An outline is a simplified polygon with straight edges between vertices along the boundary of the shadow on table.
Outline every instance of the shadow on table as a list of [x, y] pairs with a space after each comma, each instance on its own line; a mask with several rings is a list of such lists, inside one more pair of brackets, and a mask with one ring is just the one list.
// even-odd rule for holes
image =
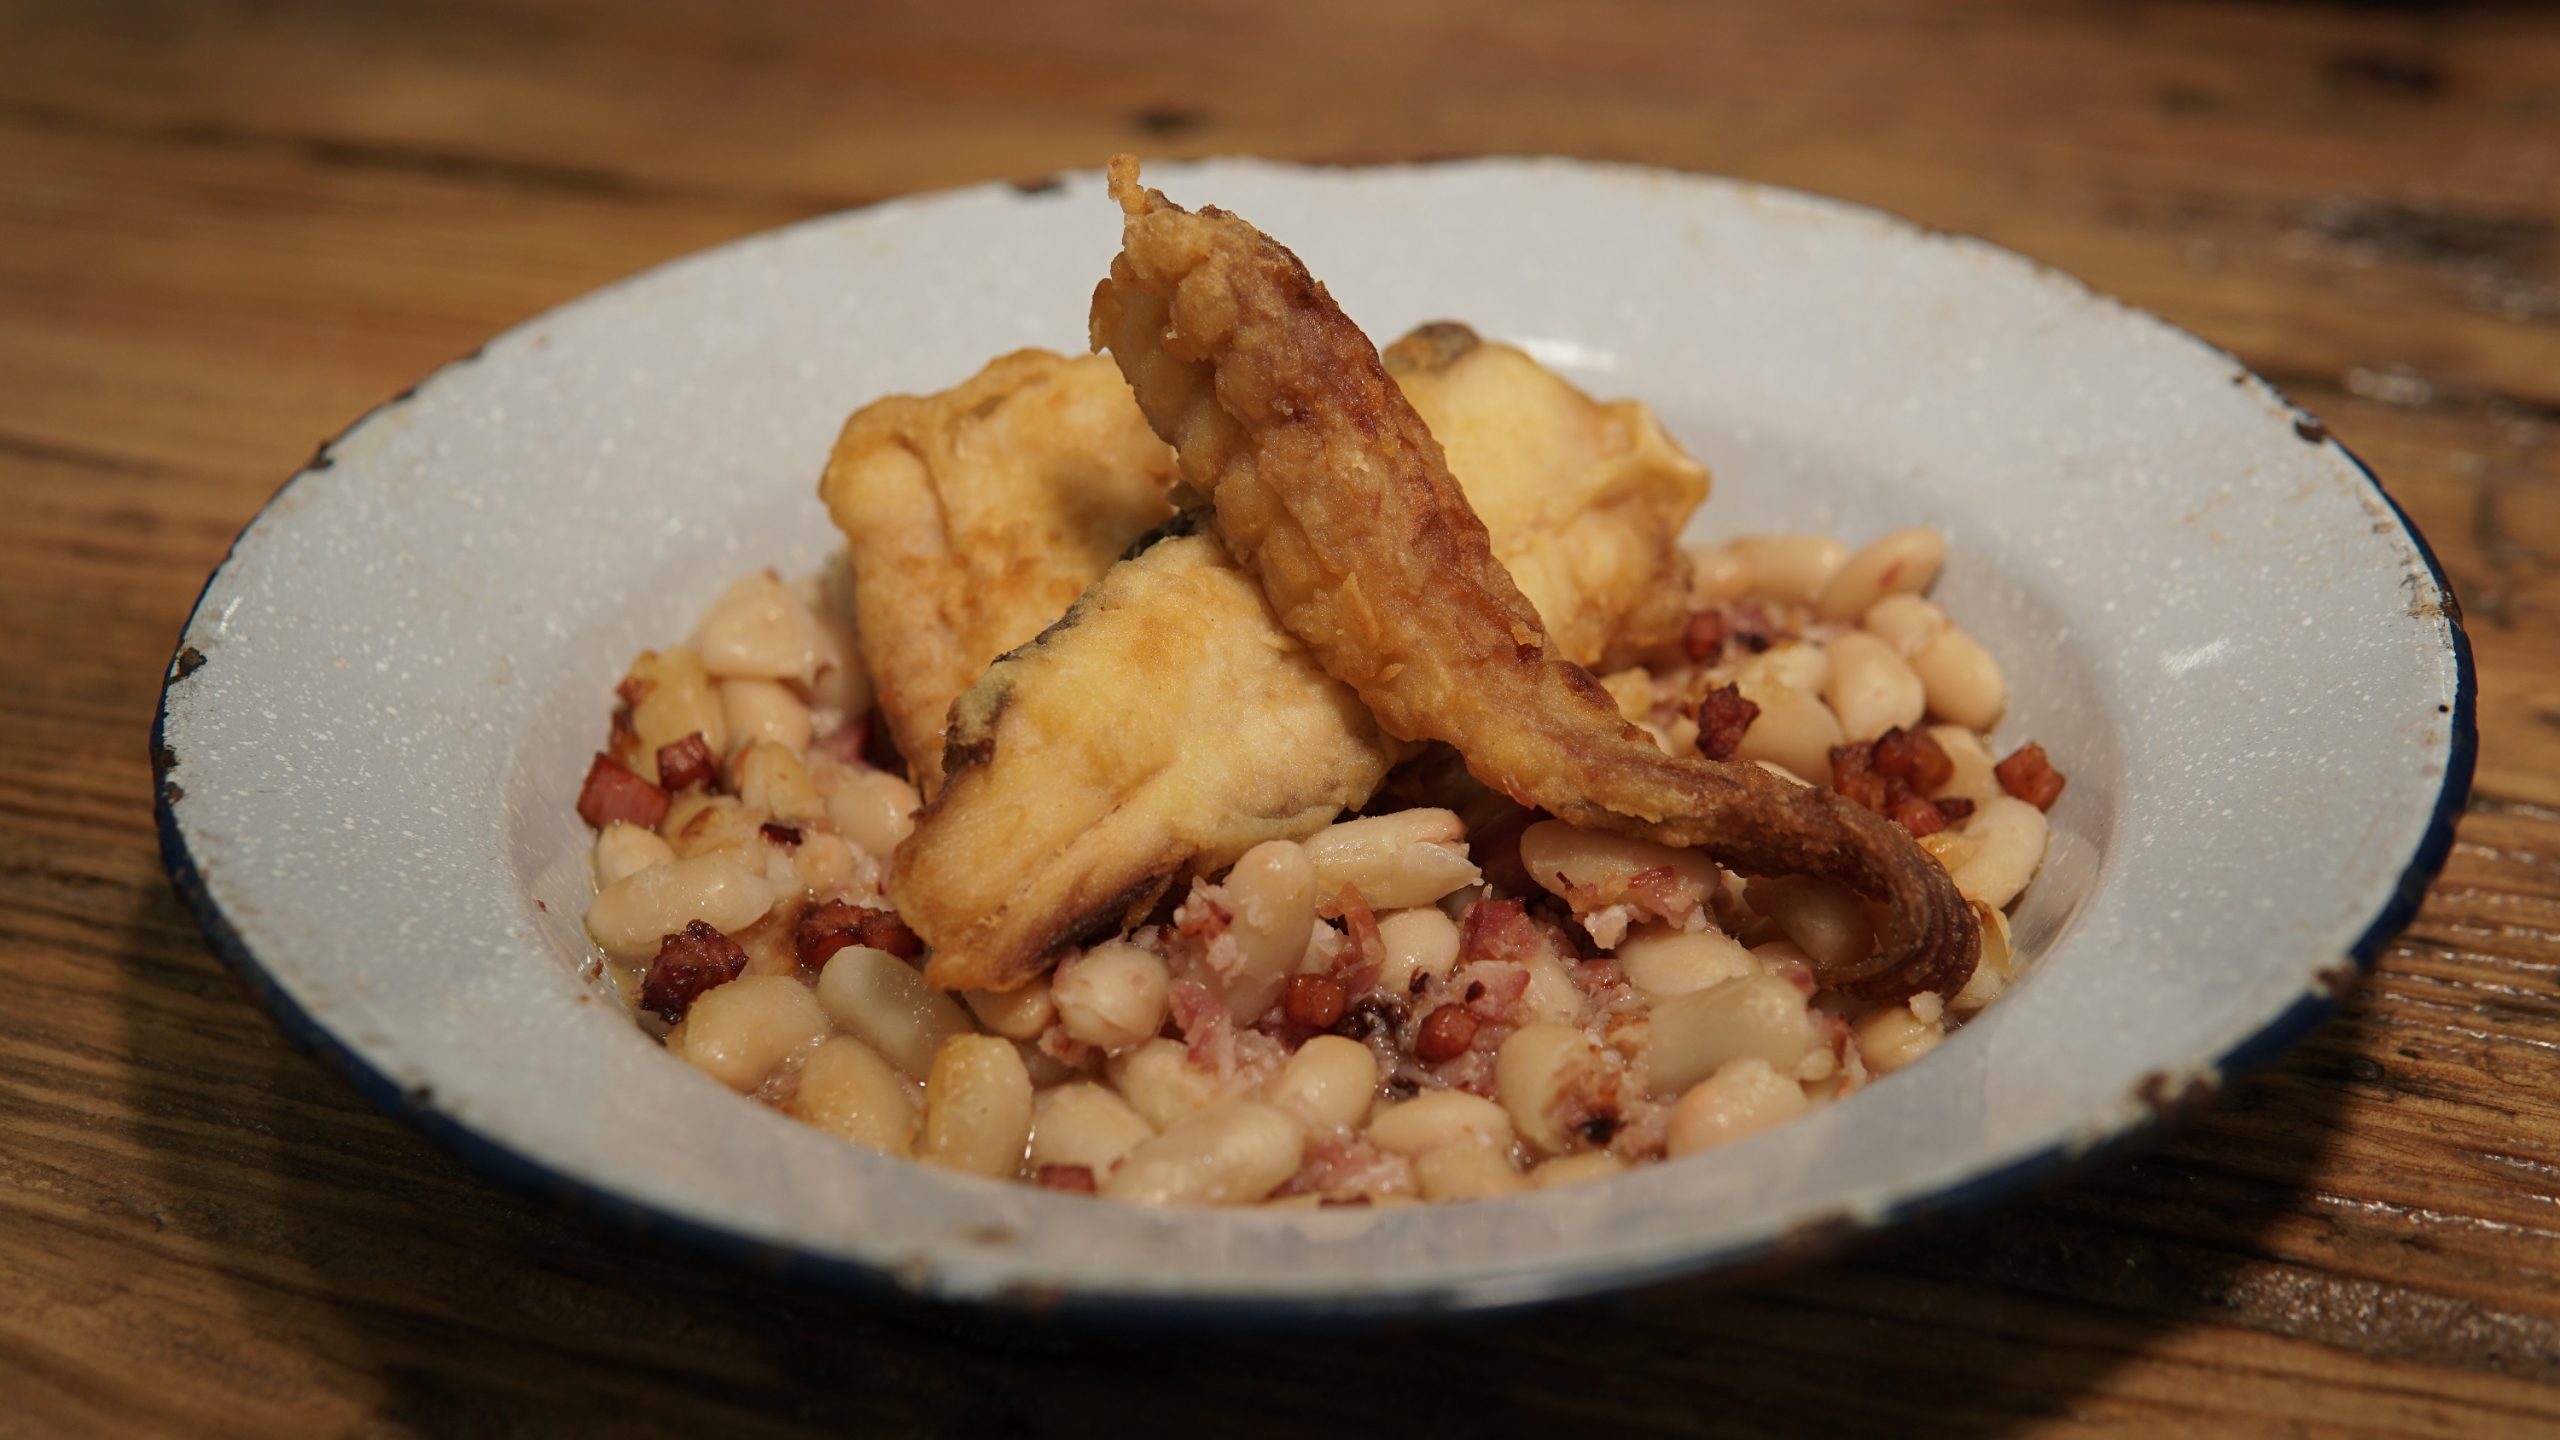
[[401, 1431], [484, 1434], [683, 1430], [705, 1433], [1295, 1433], [1336, 1427], [1430, 1436], [1572, 1426], [1590, 1434], [1995, 1434], [2080, 1407], [2109, 1371], [2175, 1326], [2220, 1312], [2233, 1281], [2322, 1158], [2338, 1101], [2335, 1046], [2297, 1055], [2142, 1157], [2108, 1159], [2028, 1203], [1902, 1232], [1782, 1274], [1684, 1285], [1492, 1321], [1257, 1338], [1069, 1333], [878, 1301], [772, 1291], [717, 1263], [612, 1235], [602, 1225], [484, 1183], [288, 1045], [205, 952], [170, 938], [189, 922], [173, 896], [158, 890], [135, 918], [125, 955], [136, 1125], [160, 1168], [161, 1208], [223, 1275], [263, 1348], [316, 1360], [327, 1408], [368, 1410]]

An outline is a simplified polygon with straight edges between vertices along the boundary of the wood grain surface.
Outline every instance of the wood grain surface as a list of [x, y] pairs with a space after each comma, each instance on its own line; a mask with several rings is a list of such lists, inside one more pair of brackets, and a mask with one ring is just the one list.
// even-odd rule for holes
[[[2486, 1435], [2560, 1432], [2560, 95], [2560, 18], [2536, 5], [1667, 3], [931, 4], [242, 0], [0, 0], [0, 979], [0, 1432], [15, 1434], [1028, 1433], [1486, 1433]], [[161, 670], [189, 601], [240, 525], [323, 436], [503, 326], [650, 263], [778, 223], [919, 188], [1087, 166], [1118, 148], [1346, 161], [1550, 151], [1726, 172], [1850, 197], [2011, 246], [2198, 331], [2284, 386], [2372, 464], [2434, 542], [2466, 604], [2481, 671], [2478, 789], [2441, 882], [2339, 1019], [2166, 1140], [1991, 1213], [1877, 1241], [1811, 1267], [1490, 1323], [1347, 1337], [1115, 1337], [988, 1327], [964, 1317], [785, 1293], [483, 1183], [290, 1047], [206, 950], [158, 867], [144, 742]]]

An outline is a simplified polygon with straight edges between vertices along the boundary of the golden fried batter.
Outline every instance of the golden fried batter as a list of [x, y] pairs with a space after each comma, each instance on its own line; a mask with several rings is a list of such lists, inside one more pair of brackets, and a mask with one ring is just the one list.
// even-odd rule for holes
[[897, 854], [889, 893], [903, 919], [934, 946], [926, 978], [943, 989], [1008, 988], [1036, 976], [1062, 947], [1113, 932], [1146, 911], [1175, 879], [1227, 865], [1257, 842], [1309, 834], [1373, 792], [1396, 753], [1348, 687], [1327, 677], [1272, 617], [1260, 591], [1211, 535], [1166, 537], [1108, 571], [1047, 634], [998, 661], [953, 709], [944, 786]]
[[1303, 640], [1326, 672], [1352, 686], [1388, 735], [1450, 743], [1484, 783], [1569, 822], [1704, 851], [1744, 873], [1824, 875], [1890, 906], [1880, 953], [1821, 975], [1823, 982], [1868, 1002], [1960, 988], [1977, 962], [1978, 923], [1944, 870], [1895, 826], [1825, 789], [1793, 785], [1754, 766], [1666, 756], [1629, 724], [1587, 670], [1563, 658], [1495, 554], [1432, 435], [1390, 380], [1369, 343], [1291, 253], [1243, 221], [1212, 208], [1193, 214], [1138, 186], [1136, 160], [1122, 155], [1111, 166], [1111, 190], [1125, 212], [1123, 250], [1093, 299], [1092, 338], [1116, 358], [1156, 432], [1175, 447], [1185, 481], [1210, 499], [1217, 533], [1257, 580], [1282, 625]]
[[1561, 654], [1577, 663], [1613, 670], [1680, 637], [1687, 619], [1686, 563], [1677, 536], [1710, 489], [1706, 471], [1678, 449], [1644, 405], [1629, 399], [1601, 405], [1512, 346], [1482, 342], [1464, 325], [1442, 322], [1421, 328], [1386, 348], [1385, 369], [1444, 450], [1448, 466], [1493, 540], [1494, 554], [1543, 621]]
[[978, 680], [992, 658], [1030, 639], [1056, 620], [1132, 541], [1173, 513], [1164, 495], [1174, 475], [1171, 454], [1146, 426], [1117, 370], [1105, 359], [1026, 350], [997, 358], [968, 381], [932, 396], [888, 396], [856, 412], [843, 427], [820, 490], [849, 546], [859, 641], [893, 739], [925, 796], [940, 788], [944, 725], [953, 699]]

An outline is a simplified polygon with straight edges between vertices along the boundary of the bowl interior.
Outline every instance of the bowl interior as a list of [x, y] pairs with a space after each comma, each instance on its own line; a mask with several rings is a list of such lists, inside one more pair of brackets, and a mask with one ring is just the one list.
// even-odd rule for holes
[[1450, 315], [1528, 348], [1598, 395], [1643, 398], [1718, 478], [1697, 533], [1817, 528], [1857, 541], [1907, 523], [1940, 525], [1952, 543], [1938, 597], [2002, 659], [2015, 697], [2000, 738], [2042, 740], [2070, 776], [2046, 869], [2015, 919], [2031, 978], [1919, 1066], [1794, 1126], [1615, 1182], [1488, 1205], [1378, 1213], [1150, 1213], [950, 1176], [865, 1154], [736, 1099], [659, 1051], [581, 971], [586, 839], [572, 801], [628, 657], [683, 633], [728, 579], [754, 565], [813, 568], [833, 545], [813, 483], [844, 413], [881, 392], [940, 388], [1013, 345], [1081, 348], [1083, 301], [1115, 246], [1117, 221], [1091, 176], [1033, 196], [994, 186], [811, 223], [656, 271], [530, 323], [353, 430], [246, 534], [187, 631], [207, 665], [171, 690], [165, 724], [186, 786], [170, 820], [231, 950], [358, 1065], [419, 1100], [440, 1125], [584, 1192], [827, 1272], [876, 1275], [943, 1296], [1197, 1307], [1392, 1310], [1522, 1302], [1747, 1257], [1806, 1227], [1872, 1223], [2112, 1136], [2286, 1016], [2359, 944], [2429, 838], [2461, 759], [2457, 638], [2417, 546], [2355, 464], [2216, 351], [2008, 255], [1851, 208], [1735, 184], [1540, 161], [1323, 174], [1222, 161], [1149, 172], [1178, 201], [1227, 204], [1292, 245], [1373, 337]]

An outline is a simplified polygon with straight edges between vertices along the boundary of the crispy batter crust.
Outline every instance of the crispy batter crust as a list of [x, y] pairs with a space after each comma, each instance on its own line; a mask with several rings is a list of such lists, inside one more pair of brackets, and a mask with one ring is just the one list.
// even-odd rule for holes
[[1820, 874], [1887, 903], [1890, 913], [1879, 953], [1821, 975], [1823, 982], [1868, 1002], [1960, 988], [1978, 958], [1978, 923], [1944, 871], [1895, 826], [1820, 788], [1793, 786], [1753, 766], [1668, 757], [1626, 722], [1590, 672], [1562, 657], [1493, 549], [1428, 429], [1392, 383], [1369, 343], [1291, 253], [1243, 221], [1212, 208], [1194, 214], [1139, 186], [1133, 157], [1112, 161], [1112, 191], [1124, 210], [1124, 248], [1093, 299], [1092, 338], [1118, 361], [1156, 433], [1175, 447], [1185, 482], [1210, 498], [1218, 534], [1258, 580], [1275, 613], [1329, 674], [1349, 684], [1390, 736], [1449, 742], [1484, 783], [1574, 823], [1698, 849], [1747, 874]]
[[1120, 930], [1180, 879], [1224, 867], [1261, 840], [1307, 835], [1375, 791], [1397, 752], [1347, 687], [1327, 677], [1270, 614], [1259, 590], [1211, 534], [1171, 534], [1108, 571], [1055, 626], [999, 661], [953, 706], [944, 786], [897, 852], [889, 893], [901, 916], [934, 947], [926, 978], [943, 989], [1007, 989], [1037, 975], [1065, 948]]
[[848, 540], [859, 641], [893, 740], [927, 798], [940, 786], [944, 726], [952, 701], [980, 678], [991, 659], [1027, 641], [1057, 619], [1135, 538], [1170, 515], [1171, 455], [1146, 427], [1116, 370], [1101, 359], [1027, 350], [1000, 357], [960, 385], [930, 396], [885, 396], [847, 420], [821, 484], [821, 495]]

